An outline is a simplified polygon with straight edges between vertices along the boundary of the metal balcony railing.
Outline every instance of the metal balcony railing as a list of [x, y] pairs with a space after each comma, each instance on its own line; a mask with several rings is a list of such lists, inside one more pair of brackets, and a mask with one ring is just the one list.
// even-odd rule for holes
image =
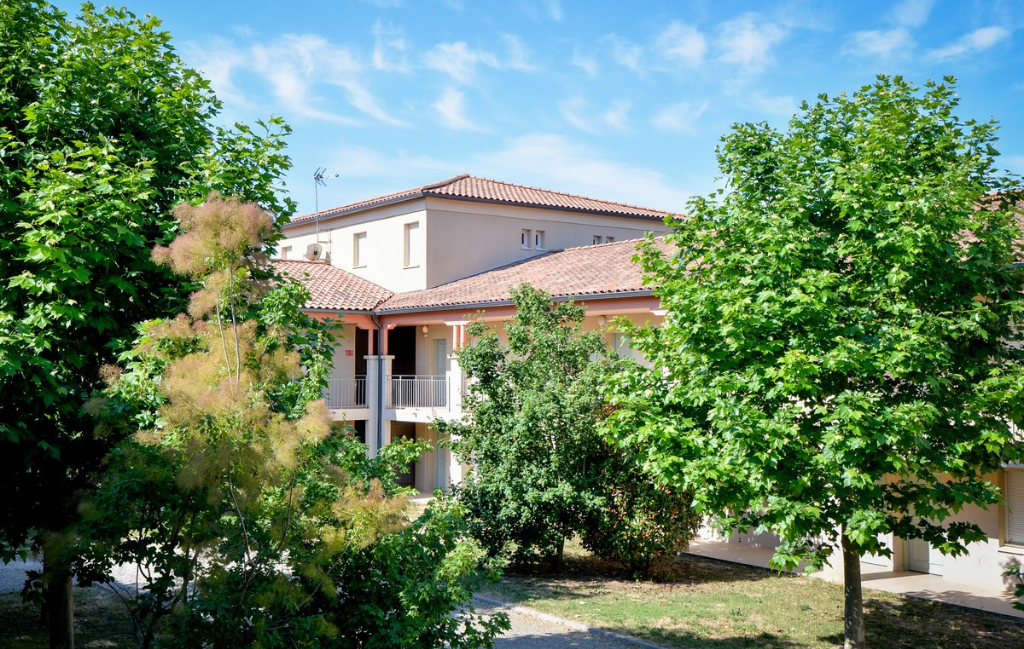
[[361, 408], [367, 405], [366, 376], [358, 376], [351, 379], [329, 379], [325, 397], [329, 408]]
[[410, 375], [395, 375], [390, 378], [391, 388], [388, 408], [447, 408], [447, 380], [446, 376]]

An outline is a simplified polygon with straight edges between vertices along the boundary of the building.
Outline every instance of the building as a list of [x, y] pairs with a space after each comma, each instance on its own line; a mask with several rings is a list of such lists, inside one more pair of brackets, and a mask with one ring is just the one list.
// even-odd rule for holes
[[[465, 378], [453, 353], [467, 342], [465, 328], [471, 317], [480, 313], [485, 321], [500, 322], [513, 314], [508, 288], [528, 282], [559, 300], [573, 298], [587, 309], [586, 329], [602, 329], [608, 343], [629, 354], [628, 341], [606, 327], [612, 317], [625, 316], [637, 323], [659, 323], [663, 314], [633, 259], [637, 239], [649, 232], [665, 232], [664, 212], [466, 176], [459, 177], [295, 219], [284, 227], [286, 239], [280, 243], [278, 270], [306, 282], [313, 293], [308, 312], [341, 321], [341, 337], [327, 399], [333, 418], [350, 422], [373, 452], [397, 438], [437, 441], [430, 421], [461, 416], [461, 399]], [[1010, 562], [1024, 562], [1024, 467], [1009, 466], [989, 478], [1004, 490], [1008, 505], [986, 511], [967, 506], [956, 518], [976, 522], [990, 538], [959, 557], [945, 557], [922, 542], [887, 538], [894, 557], [864, 557], [865, 573], [910, 571], [940, 576], [954, 590], [963, 583], [999, 590], [1006, 586], [1000, 573]], [[466, 467], [453, 464], [447, 448], [425, 454], [400, 480], [424, 493], [460, 481]], [[777, 540], [770, 535], [733, 536], [720, 542], [773, 548]]]
[[[666, 232], [665, 212], [462, 175], [437, 183], [297, 218], [284, 226], [285, 239], [279, 244], [278, 270], [307, 283], [313, 295], [306, 311], [340, 321], [340, 339], [327, 398], [332, 418], [349, 422], [373, 453], [397, 438], [437, 441], [430, 421], [460, 416], [464, 376], [453, 353], [466, 342], [465, 325], [479, 311], [485, 320], [499, 322], [513, 314], [508, 288], [527, 282], [559, 299], [575, 298], [587, 308], [587, 327], [598, 328], [622, 314], [639, 323], [659, 321], [657, 302], [632, 260], [637, 239], [649, 232]], [[425, 454], [400, 480], [424, 493], [460, 481], [464, 467], [453, 464], [447, 448]], [[622, 345], [621, 337], [608, 331], [608, 343]]]

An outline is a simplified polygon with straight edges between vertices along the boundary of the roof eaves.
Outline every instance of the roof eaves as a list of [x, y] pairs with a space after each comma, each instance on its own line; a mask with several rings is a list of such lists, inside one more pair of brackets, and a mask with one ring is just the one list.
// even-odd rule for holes
[[333, 210], [326, 210], [314, 216], [296, 221], [290, 221], [282, 225], [283, 228], [314, 223], [321, 220], [360, 212], [366, 210], [413, 200], [424, 196], [424, 192], [420, 190], [411, 193], [398, 196], [394, 196], [386, 199], [361, 204], [345, 208], [340, 208]]
[[[636, 213], [622, 212], [575, 207], [550, 205], [503, 199], [495, 199], [480, 197], [475, 197], [437, 193], [425, 191], [420, 194], [432, 198], [454, 200], [468, 202], [496, 204], [556, 211], [602, 215], [616, 217], [655, 221], [660, 222], [664, 220], [665, 216], [645, 215]], [[666, 217], [672, 213], [665, 213]]]
[[[456, 303], [411, 307], [402, 307], [393, 309], [383, 308], [377, 311], [382, 314], [416, 313], [434, 311], [446, 311], [460, 309], [479, 309], [483, 308], [514, 305], [513, 300], [504, 300], [482, 301], [464, 303]], [[628, 297], [645, 297], [654, 294], [652, 289], [633, 290], [599, 293], [560, 295], [551, 297], [552, 302], [587, 301]]]

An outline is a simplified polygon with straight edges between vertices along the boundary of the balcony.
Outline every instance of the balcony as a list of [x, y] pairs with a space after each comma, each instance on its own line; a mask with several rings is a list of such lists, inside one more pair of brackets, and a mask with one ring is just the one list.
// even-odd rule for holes
[[447, 408], [448, 402], [448, 382], [446, 376], [416, 375], [395, 375], [390, 378], [390, 392], [387, 407], [392, 408]]
[[329, 408], [334, 409], [357, 408], [367, 408], [366, 376], [357, 376], [351, 379], [330, 379], [325, 394], [325, 399]]

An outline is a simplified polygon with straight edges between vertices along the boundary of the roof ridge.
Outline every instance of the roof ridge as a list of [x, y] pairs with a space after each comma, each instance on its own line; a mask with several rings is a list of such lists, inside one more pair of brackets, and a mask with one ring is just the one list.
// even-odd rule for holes
[[[572, 250], [577, 250], [593, 248], [598, 248], [641, 241], [646, 239], [646, 235], [634, 238], [617, 240], [609, 242], [605, 242], [598, 244], [592, 244], [568, 247], [561, 250], [561, 251]], [[661, 237], [654, 237], [657, 239]]]
[[[632, 204], [614, 201], [554, 190], [518, 183], [513, 183], [477, 176], [471, 176], [467, 174], [462, 177], [489, 182], [509, 187], [515, 187], [567, 197], [621, 206], [638, 210], [642, 210], [659, 213], [670, 214], [670, 212], [663, 210]], [[425, 185], [423, 189], [427, 189]]]
[[[453, 184], [457, 181], [471, 177], [467, 172], [448, 179], [420, 186], [418, 190], [422, 192], [436, 189]], [[415, 189], [410, 191], [416, 191]]]

